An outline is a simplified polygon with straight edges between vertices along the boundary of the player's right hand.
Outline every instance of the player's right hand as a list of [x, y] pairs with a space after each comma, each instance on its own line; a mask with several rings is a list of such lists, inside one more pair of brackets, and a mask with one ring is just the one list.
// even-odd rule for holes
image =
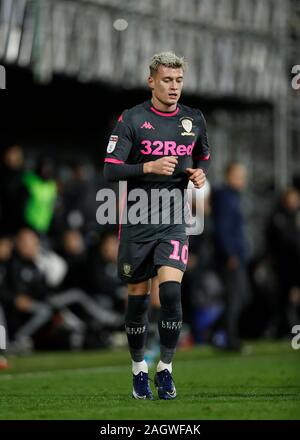
[[166, 156], [154, 161], [151, 161], [144, 164], [144, 171], [147, 173], [151, 173], [161, 175], [172, 175], [178, 162], [177, 157], [178, 156]]

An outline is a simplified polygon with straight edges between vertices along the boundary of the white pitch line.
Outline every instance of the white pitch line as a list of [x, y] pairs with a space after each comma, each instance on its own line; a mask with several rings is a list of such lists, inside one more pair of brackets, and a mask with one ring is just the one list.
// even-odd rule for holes
[[0, 379], [6, 379], [6, 380], [22, 378], [35, 378], [40, 377], [53, 376], [59, 373], [71, 374], [76, 373], [76, 374], [97, 373], [106, 373], [119, 371], [123, 371], [128, 366], [121, 366], [113, 366], [91, 367], [82, 368], [66, 369], [59, 369], [40, 371], [33, 372], [15, 373], [16, 374], [8, 373], [0, 374]]
[[[8, 380], [21, 378], [32, 378], [52, 376], [56, 375], [57, 373], [74, 374], [74, 373], [78, 374], [95, 373], [95, 374], [100, 373], [100, 374], [112, 372], [123, 371], [126, 369], [130, 370], [130, 363], [127, 365], [102, 366], [96, 367], [91, 367], [68, 369], [57, 369], [41, 371], [35, 371], [20, 373], [0, 373], [0, 380], [4, 379]], [[186, 365], [187, 363], [191, 363], [195, 364], [196, 360], [191, 360], [181, 361], [181, 360], [176, 362], [176, 365]]]

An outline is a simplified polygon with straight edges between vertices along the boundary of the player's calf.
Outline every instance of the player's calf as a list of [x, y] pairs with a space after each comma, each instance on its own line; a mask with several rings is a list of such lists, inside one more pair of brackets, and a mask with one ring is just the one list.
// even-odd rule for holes
[[181, 284], [176, 281], [167, 281], [160, 284], [160, 291], [159, 293], [161, 306], [161, 310], [159, 322], [159, 329], [161, 349], [161, 361], [167, 364], [171, 363], [175, 353], [182, 326], [182, 316], [181, 293]]

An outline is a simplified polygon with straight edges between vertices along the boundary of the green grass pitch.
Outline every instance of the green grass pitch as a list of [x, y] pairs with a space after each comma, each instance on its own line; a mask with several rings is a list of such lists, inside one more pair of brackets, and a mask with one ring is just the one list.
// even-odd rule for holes
[[[198, 347], [185, 351], [178, 351], [174, 361], [174, 377], [179, 397], [173, 401], [161, 401], [157, 398], [153, 401], [136, 401], [131, 398], [131, 372], [129, 356], [126, 350], [82, 352], [70, 353], [43, 353], [20, 357], [9, 357], [10, 369], [0, 371], [0, 419], [69, 419], [122, 420], [207, 419], [300, 419], [300, 350], [292, 350], [289, 340], [275, 343], [248, 343], [250, 349], [244, 354], [233, 354], [217, 352], [208, 347]], [[150, 368], [150, 378], [154, 379], [154, 368]]]

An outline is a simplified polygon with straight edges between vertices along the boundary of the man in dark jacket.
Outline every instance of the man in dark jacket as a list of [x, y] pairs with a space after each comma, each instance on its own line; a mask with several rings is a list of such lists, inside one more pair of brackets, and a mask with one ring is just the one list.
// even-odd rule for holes
[[2, 350], [6, 350], [6, 344], [8, 337], [7, 318], [7, 314], [9, 310], [11, 304], [12, 298], [9, 286], [8, 268], [8, 264], [11, 256], [12, 250], [12, 241], [10, 237], [6, 235], [1, 235], [0, 238], [0, 369], [7, 368], [8, 364], [6, 359], [3, 355]]
[[299, 320], [300, 302], [300, 274], [299, 270], [300, 266], [300, 194], [296, 188], [290, 187], [283, 193], [279, 204], [273, 212], [267, 228], [267, 242], [268, 252], [271, 258], [272, 266], [275, 275], [277, 279], [277, 286], [279, 287], [272, 292], [272, 297], [268, 299], [268, 306], [270, 313], [270, 321], [266, 329], [265, 334], [275, 337], [279, 337], [288, 333], [294, 324], [298, 324]]
[[215, 235], [216, 254], [221, 276], [223, 280], [225, 292], [225, 325], [227, 336], [227, 349], [237, 350], [240, 348], [239, 329], [239, 319], [242, 308], [248, 298], [249, 293], [246, 266], [247, 254], [247, 244], [244, 230], [245, 224], [244, 218], [242, 213], [240, 195], [246, 185], [246, 169], [241, 163], [233, 162], [228, 165], [226, 172], [226, 180], [225, 184], [214, 192], [213, 197], [213, 212]]
[[40, 248], [39, 238], [34, 232], [28, 229], [21, 229], [16, 238], [16, 251], [11, 263], [10, 272], [12, 287], [13, 298], [15, 310], [22, 320], [21, 324], [14, 335], [14, 340], [11, 346], [12, 351], [21, 351], [31, 347], [31, 338], [35, 333], [39, 329], [52, 317], [52, 307], [46, 303], [46, 299], [47, 287], [45, 277], [41, 270], [37, 267], [36, 259], [39, 254]]
[[12, 145], [1, 151], [0, 168], [0, 231], [14, 235], [24, 224], [24, 208], [27, 198], [27, 192], [23, 183], [24, 165], [24, 160], [22, 147], [18, 145]]

